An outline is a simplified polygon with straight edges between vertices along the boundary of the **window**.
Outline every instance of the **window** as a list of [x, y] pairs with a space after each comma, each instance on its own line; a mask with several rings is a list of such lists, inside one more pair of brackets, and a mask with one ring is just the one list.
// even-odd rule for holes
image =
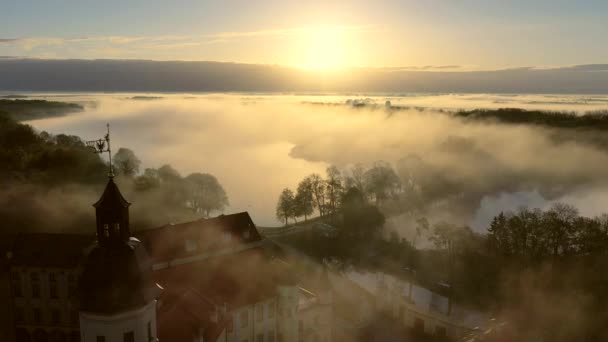
[[152, 341], [153, 339], [152, 331], [151, 322], [148, 322], [147, 325], [147, 339], [148, 341]]
[[32, 272], [30, 275], [31, 280], [32, 292], [32, 297], [37, 298], [41, 297], [40, 296], [40, 280], [39, 276], [37, 272]]
[[243, 311], [240, 316], [240, 324], [242, 328], [247, 327], [248, 325], [248, 311]]
[[267, 308], [268, 314], [268, 318], [270, 319], [274, 318], [275, 314], [275, 302], [272, 302], [268, 304], [268, 310]]
[[260, 305], [256, 305], [256, 321], [258, 321], [258, 322], [263, 320], [263, 311], [264, 305], [262, 304], [258, 304]]
[[58, 298], [57, 278], [55, 273], [51, 272], [48, 276], [49, 284], [49, 296], [54, 299]]
[[299, 320], [298, 325], [298, 330], [300, 334], [301, 336], [302, 334], [304, 329], [303, 328], [303, 321], [301, 320]]
[[258, 333], [260, 334], [257, 334], [256, 338], [256, 342], [264, 342], [264, 334], [262, 333]]
[[79, 322], [79, 315], [77, 310], [73, 309], [70, 311], [70, 319], [71, 323], [75, 324]]
[[49, 292], [50, 298], [51, 298], [55, 299], [58, 298], [57, 284], [55, 283], [50, 283], [49, 286]]
[[244, 239], [247, 240], [250, 238], [250, 234], [251, 235], [249, 230], [248, 230], [244, 232], [243, 235]]
[[436, 326], [435, 331], [435, 335], [438, 337], [446, 337], [447, 335], [447, 331], [446, 327], [440, 326]]
[[196, 240], [188, 239], [185, 242], [185, 246], [186, 252], [193, 252], [197, 250], [197, 244]]
[[69, 274], [68, 277], [68, 297], [72, 297], [75, 293], [76, 287], [76, 282], [75, 277], [73, 274]]
[[123, 342], [134, 342], [135, 340], [134, 336], [134, 332], [133, 331], [129, 331], [129, 332], [123, 334]]
[[40, 308], [34, 308], [33, 311], [33, 321], [36, 323], [41, 323], [42, 319], [41, 311]]
[[15, 321], [19, 323], [25, 321], [25, 316], [24, 309], [21, 307], [15, 307]]
[[12, 280], [14, 296], [17, 297], [23, 297], [22, 289], [21, 280], [20, 274], [17, 272], [13, 272], [12, 275]]
[[105, 336], [97, 336], [96, 338], [96, 342], [106, 342]]
[[58, 325], [60, 321], [60, 313], [58, 309], [54, 308], [52, 309], [51, 310], [51, 321], [53, 325]]
[[104, 224], [103, 227], [103, 233], [105, 238], [109, 238], [109, 226], [108, 224]]
[[231, 319], [230, 320], [228, 323], [227, 332], [231, 333], [232, 332], [234, 331], [234, 321], [235, 320]]
[[120, 225], [119, 223], [115, 223], [113, 227], [114, 227], [114, 233], [115, 235], [119, 235], [120, 231]]
[[419, 318], [415, 318], [414, 323], [414, 330], [419, 332], [423, 332], [424, 330], [424, 324], [425, 326], [424, 320]]

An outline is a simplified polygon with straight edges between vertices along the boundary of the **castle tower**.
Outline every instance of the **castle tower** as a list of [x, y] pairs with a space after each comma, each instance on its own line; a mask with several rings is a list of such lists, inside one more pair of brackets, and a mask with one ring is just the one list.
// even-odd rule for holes
[[156, 341], [156, 300], [161, 290], [151, 279], [151, 262], [143, 245], [135, 238], [131, 236], [129, 228], [129, 206], [111, 176], [101, 198], [94, 204], [96, 215], [97, 242], [89, 254], [85, 263], [80, 286], [80, 319], [81, 341], [86, 342], [145, 342]]

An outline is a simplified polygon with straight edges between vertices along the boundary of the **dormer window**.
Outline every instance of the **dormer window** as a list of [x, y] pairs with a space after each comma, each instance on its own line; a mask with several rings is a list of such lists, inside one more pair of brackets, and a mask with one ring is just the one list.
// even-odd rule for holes
[[190, 239], [186, 239], [185, 244], [185, 248], [187, 252], [193, 252], [197, 250], [197, 244], [196, 240]]
[[224, 232], [223, 235], [223, 241], [225, 242], [229, 242], [231, 241], [231, 237], [232, 237], [230, 233], [228, 232]]

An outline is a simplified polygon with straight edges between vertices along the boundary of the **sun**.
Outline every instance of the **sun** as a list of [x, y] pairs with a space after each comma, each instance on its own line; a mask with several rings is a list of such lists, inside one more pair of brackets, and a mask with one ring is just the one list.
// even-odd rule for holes
[[320, 27], [311, 29], [308, 33], [307, 42], [307, 46], [304, 59], [303, 67], [307, 69], [320, 70], [331, 70], [340, 68], [345, 66], [345, 61], [346, 57], [345, 50], [345, 43], [346, 39], [344, 31], [336, 27]]

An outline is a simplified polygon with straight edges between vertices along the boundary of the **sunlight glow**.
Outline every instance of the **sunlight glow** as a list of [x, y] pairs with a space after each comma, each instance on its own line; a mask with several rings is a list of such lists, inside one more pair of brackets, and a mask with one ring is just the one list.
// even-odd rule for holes
[[345, 66], [346, 53], [345, 52], [346, 39], [344, 30], [338, 27], [318, 27], [310, 30], [308, 34], [306, 52], [302, 67], [307, 69], [320, 70], [328, 70], [340, 68]]

